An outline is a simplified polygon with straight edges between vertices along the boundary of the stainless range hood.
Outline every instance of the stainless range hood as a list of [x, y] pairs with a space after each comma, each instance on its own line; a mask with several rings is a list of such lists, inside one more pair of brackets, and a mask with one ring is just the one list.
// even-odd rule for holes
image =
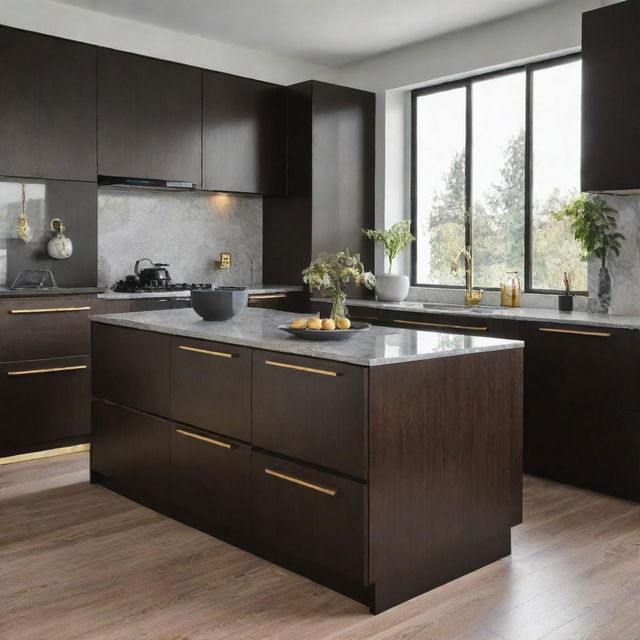
[[130, 187], [160, 189], [183, 190], [196, 190], [195, 183], [170, 180], [110, 176], [98, 175], [98, 182], [99, 186]]

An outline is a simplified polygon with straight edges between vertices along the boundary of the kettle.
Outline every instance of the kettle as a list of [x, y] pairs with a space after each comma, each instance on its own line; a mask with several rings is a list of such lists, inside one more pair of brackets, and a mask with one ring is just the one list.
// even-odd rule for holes
[[[152, 286], [167, 287], [171, 280], [168, 270], [164, 268], [170, 265], [163, 263], [154, 263], [150, 258], [142, 258], [144, 259], [137, 260], [134, 267], [134, 272], [140, 279], [140, 286]], [[140, 263], [145, 262], [145, 261], [150, 263], [152, 267], [148, 267], [140, 269]]]

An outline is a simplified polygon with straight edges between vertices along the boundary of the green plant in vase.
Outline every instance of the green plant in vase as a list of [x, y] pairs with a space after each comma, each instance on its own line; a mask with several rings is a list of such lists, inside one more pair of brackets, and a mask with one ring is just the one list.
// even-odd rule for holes
[[613, 253], [618, 257], [621, 247], [621, 241], [625, 239], [624, 235], [617, 231], [617, 221], [613, 214], [617, 213], [599, 194], [583, 193], [570, 199], [554, 216], [558, 220], [564, 219], [569, 220], [576, 240], [580, 246], [585, 260], [595, 257], [601, 260], [601, 266], [599, 272], [598, 303], [596, 311], [607, 313], [609, 309], [611, 300], [611, 278], [607, 263], [608, 256]]
[[376, 276], [376, 293], [379, 300], [400, 302], [405, 299], [409, 292], [409, 278], [405, 275], [397, 275], [392, 273], [394, 259], [416, 239], [411, 232], [411, 220], [406, 220], [397, 223], [385, 230], [372, 229], [363, 231], [363, 236], [373, 241], [382, 243], [389, 263], [388, 273]]
[[335, 319], [348, 316], [348, 311], [346, 305], [346, 288], [351, 283], [371, 289], [375, 286], [375, 276], [370, 272], [366, 271], [358, 253], [351, 252], [348, 248], [331, 254], [322, 253], [302, 272], [303, 280], [311, 289], [326, 292], [332, 301], [331, 318]]

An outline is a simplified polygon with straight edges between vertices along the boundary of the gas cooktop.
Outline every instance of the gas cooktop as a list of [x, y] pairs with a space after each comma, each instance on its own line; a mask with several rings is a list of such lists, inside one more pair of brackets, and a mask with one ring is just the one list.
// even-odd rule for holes
[[212, 283], [170, 283], [164, 286], [149, 284], [133, 286], [129, 285], [126, 281], [120, 279], [112, 288], [113, 291], [123, 293], [144, 293], [159, 292], [157, 293], [167, 292], [201, 290], [212, 289]]

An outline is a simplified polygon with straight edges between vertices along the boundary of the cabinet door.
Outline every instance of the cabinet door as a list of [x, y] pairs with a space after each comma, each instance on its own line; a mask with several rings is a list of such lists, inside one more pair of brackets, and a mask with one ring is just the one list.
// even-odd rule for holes
[[0, 423], [0, 457], [28, 451], [51, 448], [82, 437], [89, 441], [91, 428], [90, 413], [90, 394], [91, 388], [90, 357], [74, 357], [43, 360], [33, 360], [0, 364], [0, 403], [3, 408]]
[[640, 84], [636, 62], [640, 53], [640, 46], [638, 37], [640, 21], [640, 4], [636, 2], [620, 2], [583, 14], [582, 35], [582, 82], [581, 191], [606, 191], [640, 189], [640, 122], [637, 116], [640, 105]]
[[285, 88], [255, 80], [214, 72], [204, 71], [203, 80], [203, 188], [213, 190], [269, 194], [282, 194], [286, 191], [285, 159], [286, 123], [286, 97]]
[[252, 455], [253, 525], [254, 533], [258, 542], [290, 561], [349, 579], [360, 584], [367, 584], [367, 532], [366, 528], [367, 494], [366, 485], [271, 456], [255, 452]]
[[98, 116], [98, 171], [99, 175], [183, 181], [201, 185], [201, 157], [202, 73], [200, 69], [125, 53], [101, 49], [99, 53]]
[[128, 299], [118, 299], [108, 300], [108, 298], [105, 302], [105, 313], [126, 313], [132, 311], [132, 301]]
[[166, 310], [174, 308], [172, 298], [141, 298], [131, 300], [131, 310], [134, 312], [157, 310]]
[[126, 328], [94, 322], [92, 327], [93, 367], [93, 397], [104, 399], [164, 417], [169, 417], [170, 375], [170, 337], [152, 332]]
[[255, 446], [360, 478], [367, 478], [368, 380], [368, 372], [366, 368], [331, 361], [263, 351], [253, 351], [252, 441]]
[[71, 180], [96, 181], [96, 47], [0, 26], [0, 147], [0, 175]]
[[171, 353], [171, 416], [173, 420], [249, 442], [251, 438], [251, 350], [233, 345], [173, 337]]
[[102, 309], [102, 301], [96, 298], [53, 297], [47, 298], [13, 299], [0, 301], [0, 360], [6, 361], [51, 358], [91, 354], [91, 333], [89, 317], [92, 313], [100, 313]]
[[221, 436], [216, 436], [185, 426], [173, 424], [171, 439], [171, 469], [170, 492], [172, 505], [177, 512], [202, 525], [218, 525], [240, 533], [246, 533], [248, 529], [249, 509], [250, 447]]
[[126, 495], [153, 506], [162, 506], [168, 504], [168, 499], [170, 464], [170, 424], [159, 418], [104, 401], [94, 400], [92, 416], [93, 420], [93, 432], [91, 454], [91, 470], [93, 479], [104, 480]]

